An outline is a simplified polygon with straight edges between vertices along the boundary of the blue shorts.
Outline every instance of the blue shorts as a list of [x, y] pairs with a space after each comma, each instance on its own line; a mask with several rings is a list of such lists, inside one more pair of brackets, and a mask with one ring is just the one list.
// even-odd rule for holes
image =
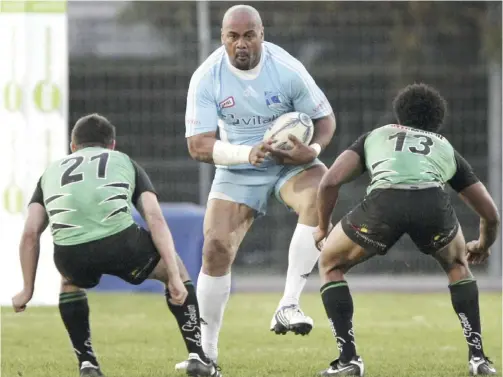
[[280, 189], [288, 180], [300, 173], [314, 166], [323, 164], [320, 160], [316, 159], [307, 164], [296, 166], [274, 165], [269, 167], [265, 170], [243, 169], [235, 169], [217, 168], [208, 199], [221, 199], [243, 204], [257, 211], [257, 216], [266, 215], [268, 200], [273, 192], [278, 200], [286, 206], [280, 195]]

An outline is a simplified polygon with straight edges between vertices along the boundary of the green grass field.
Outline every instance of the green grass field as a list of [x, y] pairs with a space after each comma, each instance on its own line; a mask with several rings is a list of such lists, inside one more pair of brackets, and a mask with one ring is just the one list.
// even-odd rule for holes
[[[380, 293], [354, 294], [355, 316], [354, 322], [358, 350], [365, 360], [367, 377], [450, 377], [467, 375], [467, 349], [460, 325], [451, 307], [449, 295], [445, 294], [402, 294]], [[336, 343], [331, 334], [319, 295], [303, 295], [302, 308], [315, 319], [315, 328], [309, 336], [303, 337], [292, 335], [278, 336], [268, 331], [269, 321], [279, 298], [279, 294], [241, 294], [232, 296], [226, 312], [220, 343], [220, 363], [225, 377], [296, 377], [313, 376], [336, 357]], [[167, 308], [163, 296], [147, 295], [89, 294], [94, 346], [107, 377], [152, 377], [183, 376], [184, 372], [174, 372], [174, 364], [184, 359], [186, 354], [173, 317]], [[30, 308], [22, 315], [15, 315], [10, 308], [2, 308], [2, 377], [67, 377], [78, 376], [75, 358], [57, 309], [53, 308]], [[493, 360], [501, 376], [502, 348], [501, 340], [502, 328], [501, 294], [481, 293], [484, 344], [486, 352]]]

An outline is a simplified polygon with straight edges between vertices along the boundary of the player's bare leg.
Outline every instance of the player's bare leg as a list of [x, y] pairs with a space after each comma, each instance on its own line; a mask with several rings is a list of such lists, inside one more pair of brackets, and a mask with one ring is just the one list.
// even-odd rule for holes
[[101, 371], [92, 347], [89, 319], [89, 307], [85, 290], [81, 289], [62, 278], [59, 301], [59, 309], [61, 317], [69, 335], [76, 355], [78, 359], [80, 372], [80, 377], [99, 377], [104, 376]]
[[216, 361], [218, 356], [218, 341], [220, 329], [222, 324], [225, 307], [229, 298], [231, 285], [231, 266], [235, 258], [238, 249], [243, 239], [254, 220], [255, 211], [245, 205], [221, 199], [211, 199], [208, 203], [204, 223], [204, 229], [203, 262], [197, 285], [197, 297], [199, 301], [202, 325], [202, 343], [204, 351], [212, 360]]
[[[222, 199], [213, 198], [208, 203], [205, 215], [204, 226], [203, 264], [198, 278], [197, 293], [201, 317], [201, 325], [202, 345], [204, 351], [215, 364], [218, 356], [218, 339], [223, 320], [224, 311], [230, 295], [231, 281], [231, 266], [235, 258], [238, 249], [248, 230], [252, 224], [255, 217], [255, 211], [245, 205]], [[175, 369], [179, 370], [188, 368], [188, 360], [176, 364]]]
[[478, 287], [474, 278], [469, 268], [466, 255], [466, 246], [464, 237], [460, 227], [456, 236], [445, 248], [436, 253], [434, 256], [440, 264], [448, 276], [452, 305], [460, 321], [469, 349], [469, 371], [471, 375], [495, 375], [496, 371], [489, 359], [485, 356], [482, 343], [479, 307]]
[[186, 287], [188, 294], [185, 302], [181, 305], [175, 305], [170, 302], [170, 295], [167, 286], [169, 283], [165, 262], [161, 259], [148, 278], [162, 281], [166, 286], [165, 295], [167, 305], [177, 321], [179, 329], [184, 341], [189, 355], [186, 367], [188, 375], [194, 377], [221, 377], [220, 369], [207, 357], [202, 348], [201, 333], [201, 324], [199, 308], [195, 288], [185, 267], [179, 256], [177, 256], [178, 268], [180, 272], [180, 276]]
[[336, 338], [340, 356], [330, 364], [329, 368], [319, 374], [325, 376], [339, 375], [358, 376], [364, 376], [364, 365], [362, 359], [357, 355], [352, 321], [353, 315], [353, 301], [344, 275], [349, 269], [374, 255], [366, 251], [360, 246], [353, 242], [344, 232], [339, 221], [329, 235], [322, 249], [319, 262], [320, 275], [322, 282], [321, 293], [322, 299], [333, 333]]
[[317, 189], [320, 181], [327, 169], [324, 165], [317, 165], [293, 177], [282, 186], [280, 192], [282, 200], [298, 214], [298, 222], [290, 243], [287, 275], [283, 297], [280, 301], [271, 321], [270, 330], [280, 334], [285, 334], [289, 331], [303, 335], [308, 334], [313, 327], [313, 319], [304, 314], [299, 305], [300, 297], [308, 278], [318, 259], [320, 253], [316, 248], [312, 235], [317, 225], [318, 220], [316, 206]]

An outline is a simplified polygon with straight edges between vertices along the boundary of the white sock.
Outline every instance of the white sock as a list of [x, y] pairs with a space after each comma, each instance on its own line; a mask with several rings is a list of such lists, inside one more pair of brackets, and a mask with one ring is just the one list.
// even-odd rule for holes
[[298, 305], [301, 293], [305, 286], [308, 276], [312, 271], [317, 261], [320, 254], [315, 245], [313, 237], [313, 232], [317, 228], [298, 223], [292, 237], [289, 249], [289, 260], [284, 293], [283, 297], [279, 303], [278, 309], [283, 306]]
[[197, 283], [197, 297], [200, 311], [201, 321], [201, 328], [202, 346], [204, 351], [212, 360], [216, 361], [218, 354], [218, 342], [219, 334], [223, 319], [224, 311], [230, 295], [231, 283], [231, 273], [220, 277], [213, 277], [200, 272]]

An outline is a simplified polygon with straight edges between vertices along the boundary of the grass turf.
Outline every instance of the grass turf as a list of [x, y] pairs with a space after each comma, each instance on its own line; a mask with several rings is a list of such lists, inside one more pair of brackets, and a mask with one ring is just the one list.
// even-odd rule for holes
[[[444, 377], [467, 376], [467, 348], [460, 325], [452, 309], [447, 289], [444, 294], [402, 294], [382, 293], [354, 294], [355, 308], [354, 326], [358, 350], [364, 359], [367, 377]], [[292, 335], [278, 336], [268, 331], [269, 322], [279, 298], [279, 294], [237, 294], [232, 296], [226, 311], [220, 342], [220, 363], [225, 377], [296, 377], [313, 376], [337, 356], [336, 344], [330, 331], [319, 295], [303, 295], [302, 308], [315, 319], [315, 328], [309, 336], [303, 337]], [[162, 297], [157, 295], [109, 294], [91, 293], [89, 297], [94, 347], [106, 377], [153, 377], [182, 376], [186, 374], [174, 370], [174, 364], [184, 359], [186, 352], [175, 322]], [[3, 377], [65, 377], [78, 376], [76, 361], [57, 308], [30, 308], [23, 314], [15, 315], [10, 308], [2, 308], [2, 357], [1, 364]], [[501, 293], [482, 293], [481, 298], [484, 349], [493, 360], [501, 377], [502, 347], [501, 339], [502, 327]]]

